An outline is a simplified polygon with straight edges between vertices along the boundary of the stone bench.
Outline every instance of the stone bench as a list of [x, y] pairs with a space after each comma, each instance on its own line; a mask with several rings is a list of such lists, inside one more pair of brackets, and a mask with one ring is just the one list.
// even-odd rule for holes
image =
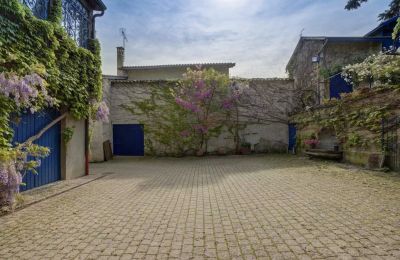
[[308, 149], [305, 151], [305, 155], [306, 154], [310, 157], [320, 158], [334, 160], [341, 160], [343, 156], [343, 152], [333, 151], [335, 150], [319, 149]]

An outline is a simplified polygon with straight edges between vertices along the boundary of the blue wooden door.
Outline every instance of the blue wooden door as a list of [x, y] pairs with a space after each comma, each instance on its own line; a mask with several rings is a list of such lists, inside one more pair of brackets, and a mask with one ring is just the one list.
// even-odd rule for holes
[[127, 156], [144, 156], [144, 138], [143, 125], [137, 124], [117, 124], [113, 126], [113, 141], [114, 155]]
[[330, 92], [330, 99], [334, 98], [338, 99], [342, 98], [340, 96], [341, 93], [349, 93], [353, 91], [352, 85], [344, 80], [340, 74], [331, 77], [330, 80], [330, 84], [329, 88]]
[[295, 152], [296, 138], [296, 128], [295, 124], [292, 124], [292, 123], [288, 125], [289, 140], [288, 141], [288, 151], [291, 152]]
[[[41, 159], [41, 166], [37, 169], [38, 173], [37, 175], [27, 171], [23, 180], [26, 186], [21, 186], [21, 191], [27, 190], [47, 184], [57, 181], [61, 179], [61, 164], [60, 160], [61, 158], [60, 154], [61, 144], [61, 126], [60, 122], [48, 130], [37, 140], [34, 143], [39, 145], [48, 147], [50, 150], [50, 154], [47, 158]], [[13, 124], [14, 134], [13, 143], [21, 143], [25, 141], [30, 137], [36, 134], [47, 125], [59, 116], [59, 112], [51, 109], [45, 111], [33, 114], [27, 113], [23, 114], [19, 122]]]

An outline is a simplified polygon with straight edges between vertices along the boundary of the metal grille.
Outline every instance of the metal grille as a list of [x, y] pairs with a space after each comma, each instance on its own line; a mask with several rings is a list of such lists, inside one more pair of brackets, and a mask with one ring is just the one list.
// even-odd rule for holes
[[382, 148], [386, 155], [385, 162], [386, 166], [396, 171], [400, 171], [400, 137], [399, 139], [400, 133], [400, 116], [397, 116], [390, 119], [383, 120], [382, 125]]
[[35, 16], [41, 19], [47, 19], [48, 17], [49, 4], [49, 0], [20, 0], [22, 3], [30, 8]]
[[63, 21], [63, 25], [70, 37], [76, 41], [79, 46], [87, 48], [87, 44], [89, 36], [90, 14], [89, 10], [85, 8], [79, 0], [63, 0], [62, 3]]

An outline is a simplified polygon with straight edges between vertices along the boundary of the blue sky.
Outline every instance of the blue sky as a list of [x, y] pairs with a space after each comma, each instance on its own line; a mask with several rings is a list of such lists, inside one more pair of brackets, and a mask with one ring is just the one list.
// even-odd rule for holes
[[103, 74], [116, 74], [116, 47], [122, 45], [122, 40], [119, 34], [119, 28], [125, 27], [128, 37], [125, 65], [142, 65], [213, 62], [236, 62], [236, 66], [231, 71], [231, 76], [248, 77], [286, 77], [285, 67], [297, 43], [302, 29], [304, 36], [361, 36], [378, 25], [377, 15], [387, 8], [390, 0], [370, 0], [359, 9], [352, 11], [343, 10], [347, 0], [102, 0], [108, 8], [104, 16], [97, 20], [97, 36], [102, 44]]

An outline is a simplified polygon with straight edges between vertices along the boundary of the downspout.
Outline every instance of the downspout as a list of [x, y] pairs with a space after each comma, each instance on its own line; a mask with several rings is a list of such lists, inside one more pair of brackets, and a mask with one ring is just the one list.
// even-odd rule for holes
[[95, 37], [95, 19], [98, 17], [100, 17], [104, 15], [105, 11], [104, 10], [99, 13], [93, 15], [92, 20], [92, 26], [93, 24], [92, 29], [92, 39], [96, 38]]
[[[85, 175], [89, 175], [89, 148], [90, 142], [89, 127], [89, 119], [85, 119]], [[92, 16], [92, 27], [91, 38], [94, 39], [95, 37], [95, 19], [104, 15], [104, 10]]]
[[323, 45], [320, 49], [317, 54], [318, 55], [317, 72], [317, 89], [318, 101], [318, 105], [322, 104], [321, 103], [321, 98], [320, 81], [320, 71], [319, 73], [320, 68], [321, 54], [324, 50], [328, 42], [328, 38], [326, 38]]

